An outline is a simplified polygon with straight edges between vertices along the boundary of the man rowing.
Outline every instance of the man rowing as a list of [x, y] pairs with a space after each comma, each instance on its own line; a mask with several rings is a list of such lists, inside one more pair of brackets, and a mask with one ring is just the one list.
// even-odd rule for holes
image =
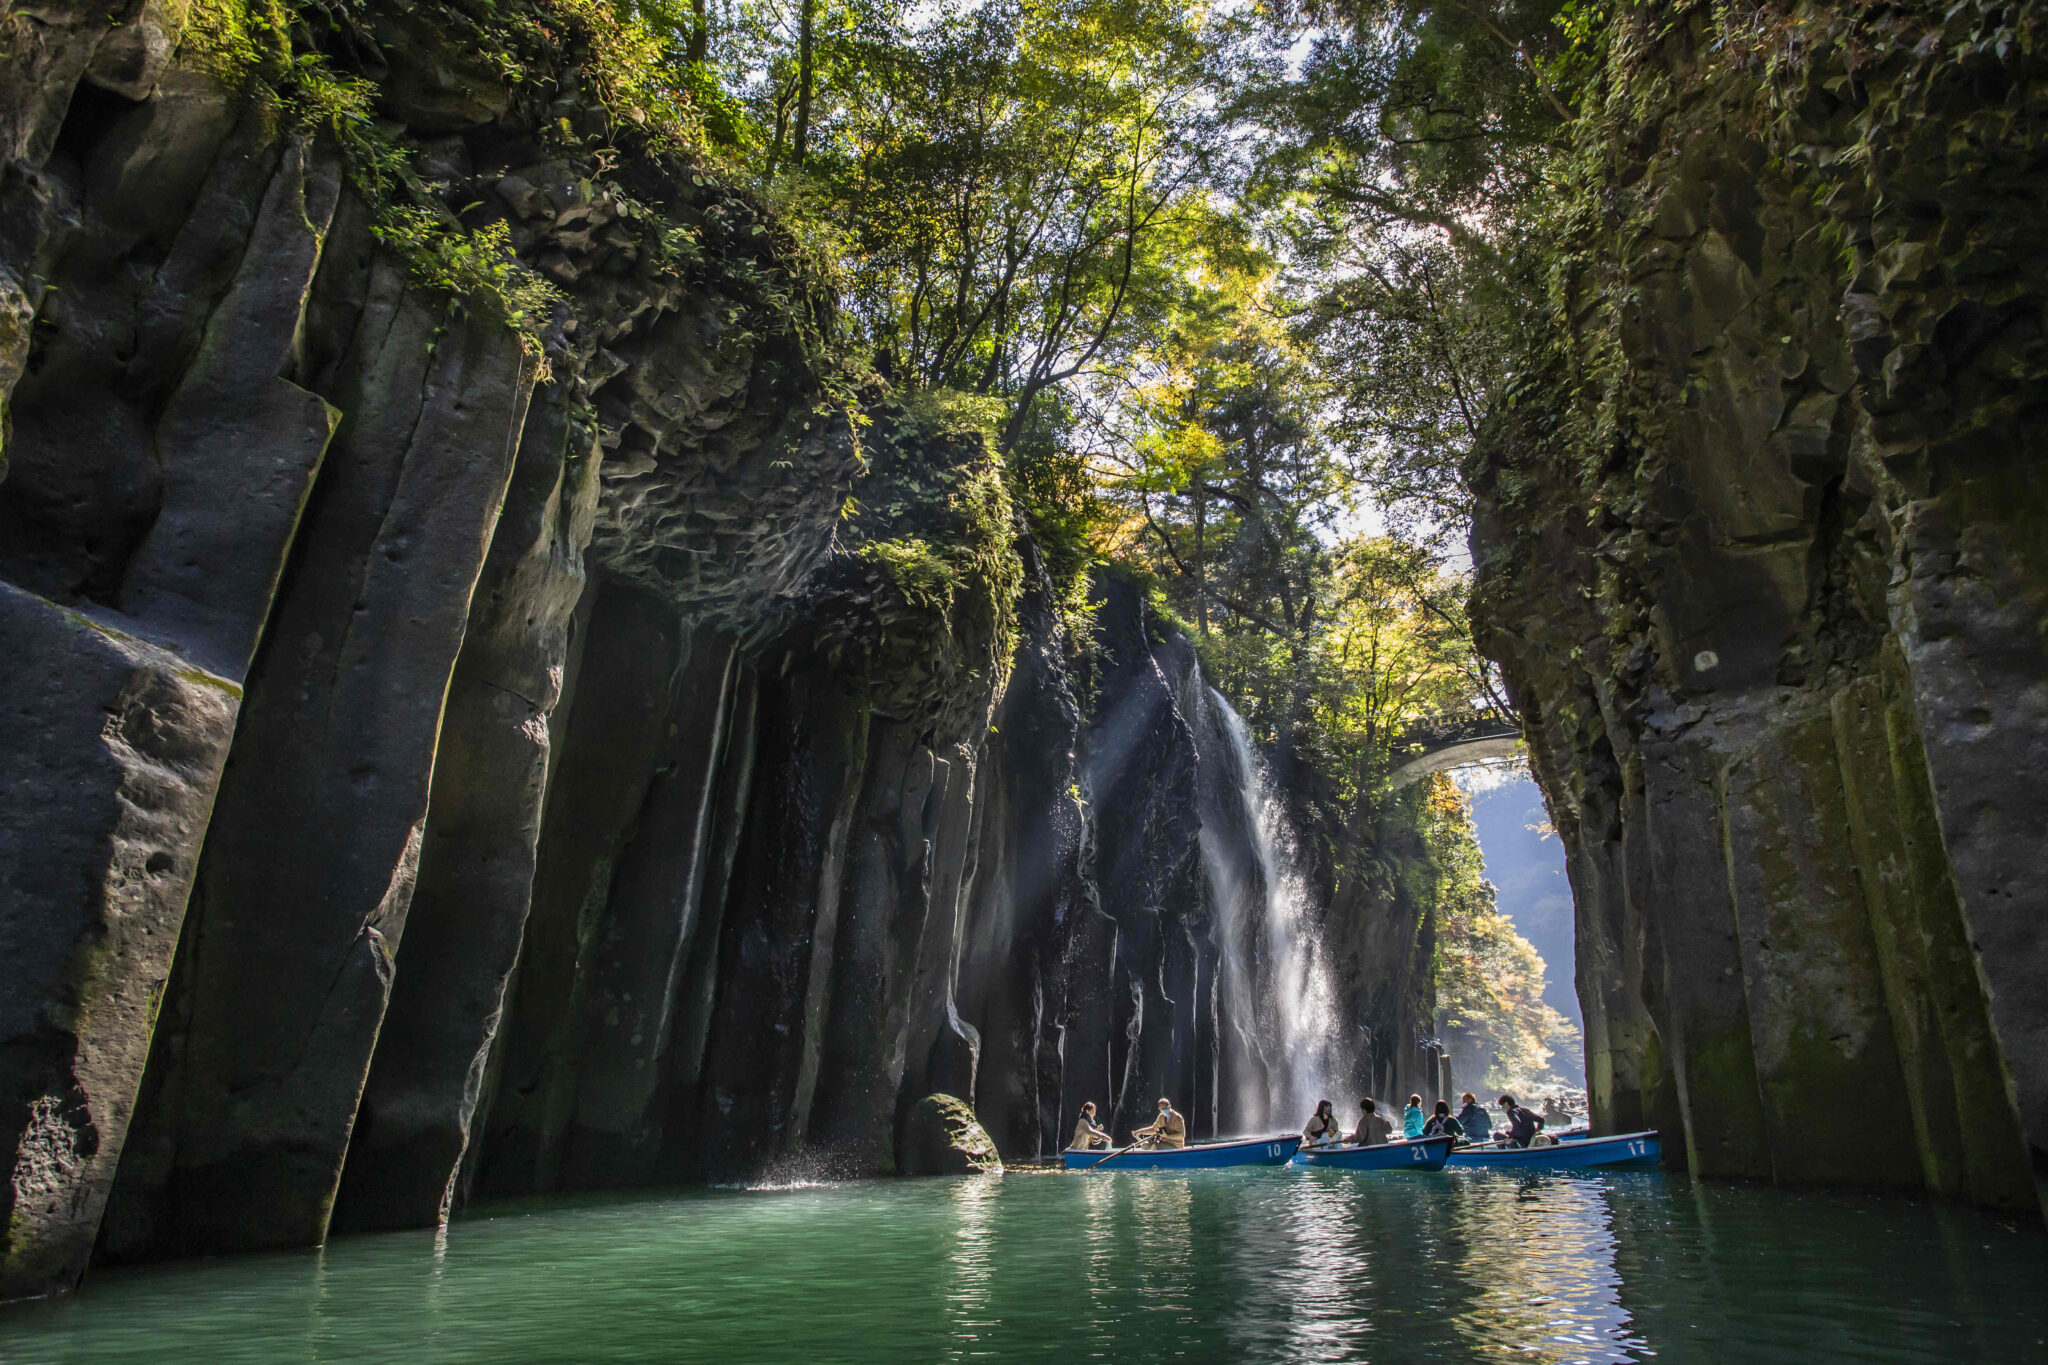
[[1158, 1100], [1158, 1114], [1153, 1124], [1133, 1132], [1133, 1141], [1162, 1147], [1181, 1148], [1186, 1145], [1186, 1125], [1184, 1117], [1174, 1110], [1169, 1099], [1163, 1097]]

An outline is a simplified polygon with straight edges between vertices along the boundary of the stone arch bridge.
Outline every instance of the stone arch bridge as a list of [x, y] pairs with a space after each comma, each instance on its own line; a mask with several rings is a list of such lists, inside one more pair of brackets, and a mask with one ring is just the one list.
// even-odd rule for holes
[[1433, 772], [1477, 760], [1515, 756], [1521, 743], [1521, 731], [1513, 715], [1496, 707], [1480, 707], [1421, 718], [1410, 724], [1395, 745], [1395, 755], [1403, 759], [1390, 780], [1395, 790], [1406, 786]]

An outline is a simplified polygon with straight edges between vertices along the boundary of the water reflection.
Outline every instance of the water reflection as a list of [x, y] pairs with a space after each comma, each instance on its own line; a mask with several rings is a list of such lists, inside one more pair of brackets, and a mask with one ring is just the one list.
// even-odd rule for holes
[[1287, 1358], [1325, 1360], [1352, 1358], [1367, 1343], [1371, 1319], [1354, 1310], [1370, 1298], [1360, 1280], [1360, 1268], [1373, 1261], [1371, 1242], [1358, 1216], [1361, 1207], [1348, 1188], [1358, 1177], [1338, 1174], [1333, 1178], [1314, 1178], [1314, 1173], [1303, 1172], [1313, 1178], [1297, 1181], [1282, 1211], [1288, 1256], [1271, 1269], [1284, 1279], [1273, 1285], [1272, 1298], [1289, 1306], [1278, 1352]]
[[1812, 1191], [1791, 1193], [1680, 1184], [1669, 1199], [1616, 1201], [1614, 1220], [1619, 1296], [1636, 1330], [1666, 1361], [1714, 1361], [1740, 1354], [1763, 1360], [1808, 1359], [1907, 1362], [1941, 1359], [2048, 1360], [2048, 1264], [2040, 1233], [1953, 1207]]
[[945, 1359], [962, 1360], [978, 1353], [980, 1341], [1000, 1324], [992, 1312], [991, 1291], [996, 1272], [995, 1202], [999, 1177], [981, 1176], [953, 1182], [951, 1192], [954, 1217], [953, 1246], [946, 1277], [946, 1308], [953, 1345]]
[[1642, 1345], [1627, 1329], [1628, 1315], [1621, 1305], [1607, 1186], [1575, 1176], [1534, 1174], [1502, 1175], [1454, 1175], [1458, 1186], [1482, 1185], [1462, 1190], [1465, 1199], [1482, 1207], [1480, 1237], [1468, 1236], [1461, 1277], [1473, 1292], [1471, 1303], [1452, 1317], [1453, 1330], [1474, 1355], [1490, 1349], [1512, 1349], [1530, 1360], [1565, 1363], [1629, 1359], [1628, 1348]]
[[1518, 1178], [1481, 1173], [1428, 1176], [1288, 1170], [1169, 1175], [1031, 1175], [507, 1206], [447, 1231], [343, 1240], [321, 1255], [266, 1257], [103, 1276], [77, 1298], [0, 1314], [0, 1361], [615, 1361], [884, 1362], [1136, 1357], [1201, 1361], [1727, 1361], [2048, 1359], [2048, 1238], [1963, 1211], [1895, 1201], [1692, 1185], [1655, 1174]]

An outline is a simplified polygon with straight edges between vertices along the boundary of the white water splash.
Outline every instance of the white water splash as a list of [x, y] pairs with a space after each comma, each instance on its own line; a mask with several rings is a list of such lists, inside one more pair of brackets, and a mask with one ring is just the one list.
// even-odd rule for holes
[[1300, 872], [1295, 838], [1242, 718], [1213, 688], [1211, 694], [1245, 779], [1239, 791], [1258, 866], [1256, 884], [1239, 873], [1208, 829], [1202, 838], [1205, 861], [1219, 901], [1223, 1008], [1259, 1064], [1242, 1067], [1235, 1079], [1237, 1109], [1248, 1131], [1299, 1126], [1322, 1098], [1332, 1100], [1344, 1122], [1354, 1101], [1336, 1092], [1353, 1072], [1354, 1030], [1338, 1014], [1334, 983], [1312, 910], [1309, 888]]

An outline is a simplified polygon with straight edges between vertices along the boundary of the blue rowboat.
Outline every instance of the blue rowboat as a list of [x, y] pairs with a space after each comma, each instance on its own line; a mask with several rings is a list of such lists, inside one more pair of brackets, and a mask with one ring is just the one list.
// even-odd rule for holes
[[1069, 1149], [1063, 1153], [1064, 1169], [1110, 1173], [1133, 1170], [1188, 1170], [1246, 1166], [1276, 1166], [1288, 1164], [1302, 1141], [1298, 1133], [1284, 1136], [1246, 1139], [1173, 1148], [1128, 1149], [1105, 1163], [1106, 1152]]
[[1451, 1154], [1452, 1138], [1434, 1137], [1366, 1146], [1336, 1145], [1312, 1148], [1304, 1147], [1296, 1155], [1296, 1163], [1322, 1168], [1349, 1170], [1398, 1170], [1429, 1172], [1442, 1170]]
[[1661, 1148], [1657, 1132], [1638, 1132], [1601, 1137], [1576, 1139], [1549, 1146], [1524, 1148], [1481, 1146], [1460, 1147], [1450, 1154], [1449, 1166], [1454, 1169], [1552, 1170], [1597, 1167], [1653, 1167], [1661, 1164]]

